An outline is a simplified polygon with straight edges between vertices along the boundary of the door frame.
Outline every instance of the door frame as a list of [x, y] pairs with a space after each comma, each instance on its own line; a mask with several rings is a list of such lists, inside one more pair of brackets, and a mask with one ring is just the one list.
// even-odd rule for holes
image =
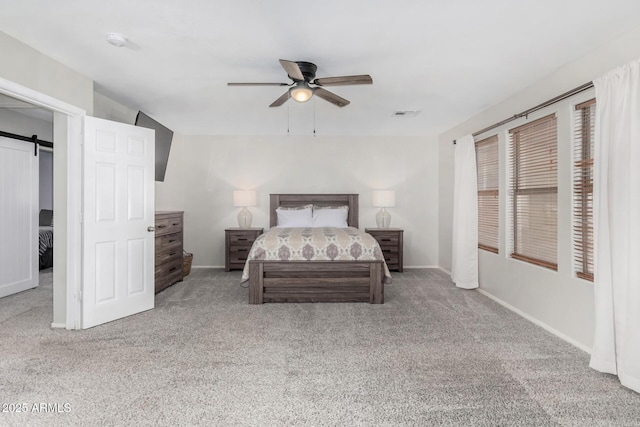
[[86, 111], [47, 95], [0, 77], [0, 92], [7, 95], [54, 112], [54, 139], [56, 150], [54, 157], [54, 186], [53, 191], [56, 231], [56, 243], [54, 247], [53, 292], [53, 320], [51, 326], [55, 328], [81, 329], [82, 245], [82, 158], [83, 122]]

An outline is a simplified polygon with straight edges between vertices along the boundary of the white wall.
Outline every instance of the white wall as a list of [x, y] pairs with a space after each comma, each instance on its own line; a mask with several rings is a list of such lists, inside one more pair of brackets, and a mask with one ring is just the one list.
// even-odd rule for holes
[[388, 209], [392, 215], [391, 226], [405, 228], [404, 260], [406, 266], [436, 266], [438, 262], [438, 176], [437, 172], [438, 146], [434, 138], [418, 137], [368, 137], [308, 136], [257, 137], [177, 136], [172, 147], [165, 182], [156, 184], [156, 207], [161, 210], [180, 209], [185, 210], [185, 250], [194, 253], [194, 266], [224, 266], [224, 228], [237, 226], [237, 209], [232, 206], [232, 192], [236, 189], [256, 189], [258, 193], [258, 206], [250, 208], [253, 214], [253, 225], [268, 228], [269, 193], [360, 193], [360, 228], [375, 227], [375, 215], [378, 209], [371, 206], [371, 193], [373, 189], [392, 189], [396, 191], [396, 207]]
[[[558, 115], [559, 135], [559, 228], [558, 232], [559, 264], [557, 272], [510, 259], [506, 255], [506, 162], [505, 133], [501, 133], [501, 228], [500, 255], [479, 251], [480, 287], [483, 291], [545, 327], [586, 350], [591, 349], [594, 322], [593, 303], [593, 283], [575, 278], [572, 267], [571, 230], [571, 138], [570, 129], [571, 101], [567, 101], [540, 112], [530, 118], [539, 117], [545, 113], [556, 111]], [[615, 41], [599, 48], [588, 55], [563, 67], [553, 74], [501, 103], [439, 136], [439, 216], [440, 220], [439, 263], [442, 268], [451, 270], [451, 255], [453, 172], [453, 150], [452, 139], [468, 134], [512, 116], [593, 79], [612, 69], [640, 56], [640, 28]], [[508, 129], [523, 121], [516, 121], [502, 128]], [[589, 94], [584, 94], [575, 100], [588, 99]]]

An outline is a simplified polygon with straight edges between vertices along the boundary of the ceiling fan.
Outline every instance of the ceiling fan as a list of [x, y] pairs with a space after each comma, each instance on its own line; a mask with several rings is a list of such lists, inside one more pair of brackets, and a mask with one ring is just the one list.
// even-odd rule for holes
[[315, 64], [303, 61], [291, 61], [280, 59], [280, 63], [293, 83], [228, 83], [227, 86], [290, 86], [289, 90], [273, 102], [269, 107], [277, 107], [283, 105], [290, 97], [299, 102], [307, 102], [314, 94], [323, 99], [339, 107], [344, 107], [351, 102], [323, 88], [323, 86], [337, 86], [367, 84], [372, 84], [372, 79], [370, 75], [360, 75], [319, 78], [315, 78], [317, 67]]

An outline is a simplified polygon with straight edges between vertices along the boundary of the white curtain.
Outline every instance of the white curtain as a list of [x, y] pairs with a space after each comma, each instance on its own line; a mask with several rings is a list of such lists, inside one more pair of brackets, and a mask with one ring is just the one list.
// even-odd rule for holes
[[455, 147], [454, 174], [454, 200], [453, 215], [452, 260], [451, 277], [456, 286], [465, 289], [473, 289], [478, 287], [478, 212], [476, 158], [474, 138], [470, 135], [457, 139]]
[[595, 275], [594, 279], [595, 299], [595, 335], [590, 366], [599, 371], [617, 375], [624, 386], [640, 392], [640, 59], [610, 72], [594, 81], [596, 92], [595, 150], [594, 157], [594, 187]]

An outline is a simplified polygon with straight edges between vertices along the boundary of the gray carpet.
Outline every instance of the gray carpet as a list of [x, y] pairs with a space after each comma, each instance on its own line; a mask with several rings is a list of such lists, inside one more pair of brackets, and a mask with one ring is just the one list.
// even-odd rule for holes
[[240, 272], [227, 273], [217, 269], [194, 269], [188, 279], [156, 295], [156, 309], [85, 331], [51, 330], [51, 272], [41, 275], [45, 286], [0, 300], [0, 402], [5, 410], [15, 410], [18, 403], [27, 412], [0, 412], [0, 426], [98, 425], [316, 426], [640, 426], [640, 395], [620, 386], [617, 378], [588, 369], [588, 355], [474, 291], [457, 290], [443, 272], [436, 270], [414, 270], [394, 274], [394, 284], [386, 288], [386, 304], [280, 304], [248, 306], [247, 291], [238, 285]]

